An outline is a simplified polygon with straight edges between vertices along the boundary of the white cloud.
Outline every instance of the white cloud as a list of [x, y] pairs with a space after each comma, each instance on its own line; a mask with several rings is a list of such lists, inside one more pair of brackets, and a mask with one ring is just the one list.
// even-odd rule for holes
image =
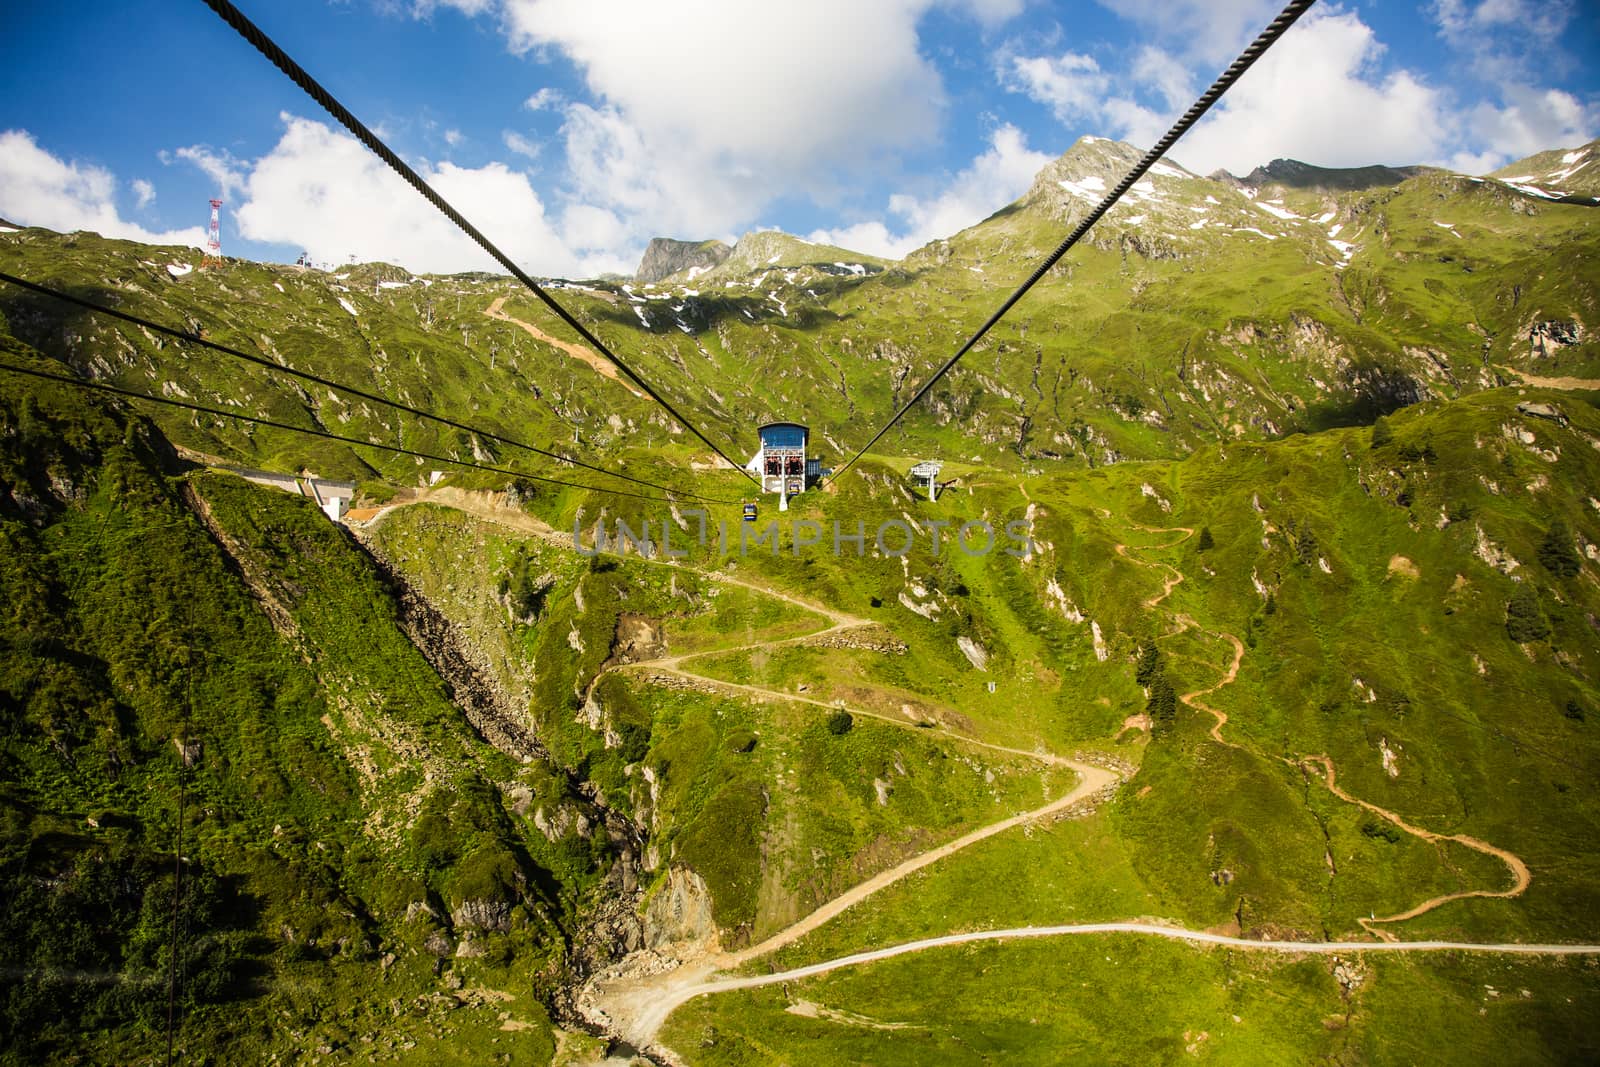
[[1052, 159], [1046, 154], [1029, 149], [1023, 132], [1007, 124], [993, 131], [989, 147], [937, 194], [926, 198], [901, 193], [890, 197], [887, 213], [898, 218], [899, 233], [893, 232], [885, 222], [873, 220], [838, 229], [816, 231], [809, 236], [811, 240], [896, 259], [934, 239], [949, 236], [975, 224], [1026, 191], [1036, 174]]
[[1147, 45], [1140, 49], [1129, 72], [1133, 83], [1152, 89], [1161, 99], [1174, 121], [1192, 104], [1198, 94], [1193, 74], [1182, 62], [1163, 49]]
[[455, 9], [465, 15], [472, 17], [491, 11], [495, 5], [495, 0], [415, 0], [412, 11], [415, 18], [429, 18], [440, 7]]
[[[1003, 86], [1010, 91], [1022, 93], [1048, 106], [1059, 121], [1069, 126], [1093, 123], [1096, 129], [1115, 131], [1118, 136], [1137, 144], [1154, 144], [1172, 122], [1131, 98], [1111, 94], [1114, 82], [1093, 57], [1068, 52], [1058, 57], [1008, 56], [997, 75]], [[1135, 57], [1134, 68], [1123, 81], [1155, 85], [1157, 93], [1169, 99], [1188, 91], [1187, 71], [1162, 50], [1147, 46]]]
[[943, 0], [943, 6], [959, 11], [964, 9], [985, 26], [996, 26], [1022, 13], [1025, 6], [1025, 0]]
[[1220, 72], [1220, 64], [1231, 60], [1268, 24], [1282, 6], [1277, 0], [1099, 0], [1100, 5], [1135, 23], [1159, 40], [1172, 43], [1189, 59], [1217, 67], [1207, 79]]
[[1050, 107], [1058, 119], [1065, 123], [1097, 113], [1111, 81], [1093, 57], [1069, 52], [1057, 57], [1010, 57], [1010, 70], [1002, 69], [1001, 80], [1009, 90], [1023, 93]]
[[530, 111], [552, 110], [562, 106], [565, 98], [561, 92], [551, 87], [543, 87], [527, 98], [524, 102], [524, 107]]
[[705, 234], [722, 233], [747, 220], [772, 196], [773, 184], [766, 175], [749, 165], [728, 160], [722, 167], [707, 167], [705, 159], [685, 149], [679, 154], [658, 150], [645, 133], [613, 107], [570, 106], [562, 129], [572, 202], [598, 206], [630, 219], [641, 238], [657, 233]]
[[136, 209], [143, 210], [156, 198], [156, 192], [152, 183], [143, 179], [134, 179], [130, 184], [136, 196]]
[[[459, 0], [455, 5], [471, 13], [492, 12], [511, 50], [544, 62], [558, 54], [580, 71], [586, 93], [574, 99], [552, 86], [541, 87], [523, 100], [527, 111], [559, 111], [565, 167], [556, 204], [560, 235], [590, 263], [605, 249], [618, 258], [636, 252], [653, 234], [729, 234], [752, 223], [772, 203], [787, 197], [836, 202], [860, 179], [878, 177], [900, 151], [934, 145], [945, 108], [940, 72], [921, 52], [917, 23], [935, 6], [973, 18], [986, 32], [1021, 13], [1027, 0], [820, 0], [798, 5], [751, 4], [745, 0], [618, 0], [604, 5], [585, 0]], [[530, 156], [535, 143], [508, 130], [501, 138], [509, 151]], [[442, 0], [417, 0], [416, 13], [427, 16]]]
[[1467, 173], [1485, 173], [1513, 160], [1550, 148], [1575, 146], [1594, 139], [1596, 129], [1600, 127], [1600, 115], [1568, 93], [1552, 89], [1539, 90], [1530, 87], [1512, 85], [1503, 90], [1507, 103], [1501, 107], [1484, 101], [1471, 110], [1468, 126], [1476, 136], [1474, 143], [1488, 147], [1479, 152], [1462, 151], [1451, 162], [1452, 167]]
[[444, 131], [443, 137], [447, 145], [451, 147], [459, 146], [464, 141], [464, 136], [459, 129], [450, 128]]
[[[1022, 0], [816, 0], [803, 4], [756, 4], [741, 0], [683, 0], [670, 4], [632, 0], [597, 5], [589, 0], [505, 0], [501, 21], [513, 51], [557, 49], [581, 70], [593, 101], [567, 105], [563, 129], [568, 160], [568, 194], [574, 202], [599, 206], [625, 219], [637, 237], [673, 232], [689, 235], [729, 232], [751, 223], [773, 201], [788, 196], [828, 201], [857, 177], [877, 173], [901, 150], [927, 147], [937, 139], [945, 102], [940, 73], [919, 51], [918, 20], [938, 2], [993, 25], [1018, 13]], [[555, 101], [541, 89], [528, 106], [547, 107]]]
[[1384, 50], [1372, 31], [1353, 13], [1311, 17], [1292, 29], [1235, 85], [1211, 113], [1181, 141], [1174, 153], [1201, 174], [1223, 166], [1239, 174], [1275, 157], [1288, 157], [1323, 166], [1359, 166], [1374, 163], [1406, 163], [1437, 159], [1448, 145], [1449, 121], [1443, 96], [1406, 70], [1380, 76], [1375, 68]]
[[[1279, 156], [1326, 166], [1429, 162], [1477, 173], [1543, 149], [1585, 142], [1600, 128], [1600, 110], [1563, 91], [1535, 86], [1539, 74], [1563, 66], [1561, 45], [1572, 16], [1571, 0], [1435, 0], [1431, 8], [1441, 36], [1468, 60], [1468, 68], [1496, 85], [1494, 99], [1462, 101], [1459, 83], [1447, 92], [1407, 69], [1384, 69], [1385, 47], [1357, 13], [1336, 8], [1307, 16], [1287, 32], [1175, 149], [1174, 154], [1200, 174], [1222, 167], [1239, 174]], [[1145, 45], [1115, 77], [1089, 56], [1068, 52], [1058, 57], [1005, 54], [996, 75], [1003, 86], [1047, 105], [1064, 125], [1108, 133], [1144, 147], [1154, 143], [1189, 104], [1223, 59], [1233, 56], [1276, 6], [1251, 0], [1100, 0], [1102, 5], [1145, 27], [1174, 50]], [[1124, 84], [1136, 95], [1115, 92]]]
[[598, 5], [586, 0], [509, 0], [504, 11], [513, 48], [558, 47], [582, 68], [591, 90], [654, 142], [682, 139], [684, 148], [755, 161], [805, 162], [824, 152], [832, 157], [867, 144], [922, 144], [936, 129], [942, 93], [937, 72], [918, 54], [915, 22], [926, 3], [902, 0], [863, 4], [850, 0], [818, 0], [802, 5], [749, 4], [743, 0], [683, 0], [677, 3], [633, 2]]
[[1475, 4], [1468, 0], [1435, 0], [1430, 9], [1442, 37], [1454, 50], [1469, 59], [1468, 71], [1489, 83], [1523, 82], [1552, 69], [1563, 73], [1572, 60], [1562, 46], [1574, 9], [1570, 0], [1482, 0]]
[[[1381, 76], [1376, 67], [1385, 49], [1356, 14], [1338, 13], [1305, 19], [1281, 38], [1178, 145], [1173, 154], [1198, 174], [1225, 168], [1241, 174], [1273, 158], [1286, 157], [1332, 167], [1434, 160], [1445, 154], [1453, 127], [1443, 95], [1405, 70]], [[1060, 60], [1015, 58], [1008, 86], [1049, 105], [1063, 122], [1102, 122], [1102, 129], [1144, 148], [1155, 142], [1187, 104], [1194, 85], [1186, 80], [1183, 66], [1166, 53], [1147, 48], [1135, 58], [1130, 79], [1151, 86], [1171, 115], [1159, 114], [1132, 98], [1104, 95], [1104, 74], [1083, 68], [1080, 56]], [[1188, 8], [1179, 4], [1175, 18]]]
[[221, 198], [229, 201], [242, 191], [244, 183], [244, 165], [225, 150], [219, 152], [205, 145], [195, 145], [181, 148], [172, 153], [161, 153], [162, 163], [170, 163], [173, 158], [191, 163], [212, 179]]
[[[442, 272], [501, 268], [356, 140], [317, 121], [284, 115], [285, 133], [273, 150], [254, 164], [245, 181], [245, 199], [234, 215], [242, 237], [307, 249], [315, 260], [344, 261], [351, 253], [361, 260], [387, 260], [413, 269]], [[618, 257], [602, 250], [569, 247], [525, 175], [495, 161], [477, 169], [445, 163], [417, 168], [422, 177], [494, 239], [519, 264], [536, 273], [575, 276], [612, 268]]]
[[541, 151], [541, 146], [537, 143], [514, 131], [507, 130], [502, 132], [502, 139], [507, 149], [514, 153], [532, 159], [537, 159]]
[[203, 249], [206, 237], [203, 228], [191, 227], [175, 231], [155, 232], [122, 219], [114, 202], [118, 184], [112, 172], [92, 165], [63, 161], [38, 146], [30, 132], [22, 130], [10, 130], [0, 133], [0, 216], [23, 225], [39, 226], [64, 232], [81, 230], [98, 232], [103, 236], [163, 245], [184, 245]]
[[1459, 57], [1462, 70], [1490, 86], [1495, 100], [1482, 100], [1460, 115], [1462, 147], [1452, 156], [1451, 165], [1470, 173], [1480, 173], [1541, 150], [1591, 141], [1600, 125], [1600, 108], [1584, 104], [1568, 92], [1535, 86], [1538, 79], [1565, 74], [1575, 63], [1566, 46], [1574, 39], [1567, 29], [1574, 16], [1574, 4], [1569, 0], [1436, 0], [1430, 8], [1440, 36]]

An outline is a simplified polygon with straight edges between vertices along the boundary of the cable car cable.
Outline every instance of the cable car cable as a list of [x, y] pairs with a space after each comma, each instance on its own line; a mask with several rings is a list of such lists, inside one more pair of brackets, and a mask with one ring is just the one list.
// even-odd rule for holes
[[[525, 450], [582, 468], [662, 491], [682, 492], [653, 482], [579, 460], [568, 455], [547, 450], [333, 380], [288, 366], [208, 339], [199, 334], [171, 327], [35, 282], [0, 271], [0, 280], [42, 295], [188, 342], [261, 366], [274, 373], [285, 374], [418, 416], [490, 440]], [[734, 503], [730, 499], [717, 502]]]
[[[524, 471], [431, 454], [402, 447], [372, 442], [307, 427], [299, 427], [259, 417], [217, 409], [160, 396], [145, 394], [111, 385], [0, 362], [0, 370], [86, 389], [109, 393], [132, 399], [181, 408], [217, 417], [233, 419], [267, 427], [451, 465], [510, 475], [519, 478], [618, 496], [657, 502], [671, 499], [623, 490], [572, 482]], [[675, 493], [680, 497], [714, 503], [721, 502], [687, 493]]]
[[942, 379], [1011, 309], [1171, 147], [1313, 4], [1316, 0], [1292, 0], [1282, 11], [1198, 99], [1161, 139], [1139, 161], [1118, 184], [979, 328], [855, 454], [828, 479], [829, 483], [835, 481], [858, 460]]
[[660, 406], [725, 461], [755, 483], [757, 479], [717, 446], [512, 260], [460, 214], [416, 172], [246, 16], [229, 0], [204, 0], [207, 5], [368, 148], [537, 297], [585, 340], [595, 347]]

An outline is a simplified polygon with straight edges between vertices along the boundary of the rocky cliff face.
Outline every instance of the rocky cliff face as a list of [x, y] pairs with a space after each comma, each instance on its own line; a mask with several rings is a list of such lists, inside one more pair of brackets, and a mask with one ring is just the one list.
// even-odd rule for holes
[[635, 280], [642, 284], [655, 283], [681, 271], [699, 267], [709, 270], [719, 265], [729, 257], [730, 247], [720, 241], [684, 241], [667, 238], [655, 238], [649, 243], [635, 275]]
[[1105, 195], [1143, 155], [1143, 151], [1123, 142], [1087, 136], [1080, 139], [1065, 153], [1040, 170], [1023, 200], [1025, 204], [1038, 207], [1053, 217], [1065, 217], [1082, 207], [1074, 201], [1088, 201], [1090, 206]]
[[1347, 192], [1394, 186], [1429, 169], [1421, 166], [1394, 167], [1375, 165], [1356, 168], [1324, 168], [1289, 159], [1280, 158], [1256, 168], [1243, 178], [1238, 178], [1224, 171], [1218, 171], [1210, 177], [1236, 187], [1258, 189], [1276, 186], [1289, 190], [1319, 193]]

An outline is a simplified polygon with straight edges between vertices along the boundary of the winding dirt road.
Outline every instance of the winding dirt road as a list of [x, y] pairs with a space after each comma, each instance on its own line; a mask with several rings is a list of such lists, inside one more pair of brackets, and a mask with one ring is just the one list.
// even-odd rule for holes
[[834, 701], [710, 677], [685, 669], [684, 662], [700, 657], [801, 642], [875, 623], [753, 583], [721, 575], [715, 578], [769, 595], [825, 617], [832, 624], [825, 629], [775, 641], [765, 641], [619, 665], [611, 669], [673, 675], [700, 685], [767, 701], [809, 705], [832, 711], [841, 709], [904, 729], [942, 736], [961, 744], [1025, 758], [1076, 772], [1077, 780], [1073, 788], [1037, 808], [998, 820], [882, 871], [851, 888], [765, 940], [742, 950], [702, 956], [669, 971], [634, 979], [591, 980], [585, 992], [594, 1009], [590, 1018], [637, 1048], [649, 1049], [666, 1017], [686, 1000], [705, 992], [735, 987], [706, 981], [715, 972], [731, 970], [795, 942], [851, 908], [918, 871], [986, 839], [1025, 824], [1051, 818], [1120, 780], [1119, 774], [1096, 765], [1042, 751], [1032, 751], [986, 742], [940, 727], [925, 729], [896, 717]]
[[1600, 944], [1471, 943], [1442, 941], [1314, 942], [1247, 939], [1182, 928], [1131, 922], [1100, 923], [1028, 927], [965, 932], [908, 942], [769, 974], [707, 980], [703, 978], [674, 987], [663, 999], [654, 1003], [636, 1020], [638, 1040], [652, 1040], [672, 1011], [696, 997], [785, 983], [927, 950], [974, 943], [1084, 935], [1131, 934], [1253, 951], [1295, 955], [1343, 955], [1378, 952], [1429, 952], [1448, 951], [1493, 954], [1556, 956], [1600, 955]]
[[1497, 369], [1518, 378], [1525, 384], [1540, 388], [1547, 388], [1566, 391], [1593, 391], [1600, 390], [1600, 379], [1588, 379], [1573, 377], [1546, 377], [1503, 365], [1495, 365]]
[[1434, 897], [1404, 912], [1381, 918], [1359, 920], [1364, 929], [1388, 942], [1398, 942], [1398, 937], [1390, 931], [1380, 928], [1380, 924], [1398, 923], [1414, 918], [1451, 901], [1472, 898], [1513, 898], [1523, 893], [1531, 882], [1531, 874], [1526, 864], [1515, 854], [1471, 836], [1462, 834], [1441, 835], [1410, 824], [1393, 812], [1351, 795], [1337, 785], [1335, 768], [1331, 760], [1324, 755], [1302, 757], [1301, 765], [1319, 765], [1325, 773], [1325, 782], [1330, 791], [1345, 801], [1355, 804], [1385, 819], [1404, 831], [1429, 842], [1451, 841], [1501, 860], [1513, 874], [1513, 886], [1504, 890], [1466, 890]]
[[[1377, 942], [1309, 942], [1253, 940], [1149, 923], [1115, 922], [965, 932], [918, 940], [766, 975], [713, 977], [787, 946], [891, 885], [959, 851], [1007, 830], [1057, 814], [1121, 778], [1111, 770], [1041, 751], [1027, 751], [984, 742], [940, 728], [933, 731], [965, 744], [1024, 757], [1077, 772], [1075, 788], [1036, 809], [1002, 819], [882, 871], [758, 944], [737, 952], [703, 955], [665, 972], [632, 979], [596, 978], [587, 986], [592, 1020], [639, 1049], [652, 1049], [665, 1019], [688, 999], [801, 979], [912, 953], [967, 943], [1092, 934], [1134, 934], [1249, 950], [1295, 954], [1455, 951], [1536, 955], [1600, 955], [1600, 945], [1401, 941], [1382, 925], [1404, 922], [1451, 901], [1473, 897], [1512, 898], [1524, 892], [1532, 879], [1525, 862], [1510, 852], [1467, 835], [1442, 835], [1410, 824], [1393, 812], [1351, 795], [1337, 785], [1335, 767], [1327, 755], [1277, 759], [1298, 769], [1321, 768], [1321, 778], [1335, 796], [1380, 816], [1405, 832], [1432, 843], [1451, 841], [1501, 859], [1512, 873], [1514, 885], [1504, 890], [1467, 890], [1435, 897], [1396, 915], [1360, 921]], [[869, 626], [871, 622], [760, 584], [720, 574], [700, 572], [707, 578], [772, 596], [828, 619], [829, 627], [796, 637], [620, 665], [611, 669], [656, 671], [758, 699], [803, 704], [834, 710], [840, 703], [698, 675], [682, 665], [699, 656], [805, 641], [841, 631]], [[1203, 699], [1237, 680], [1246, 647], [1232, 633], [1204, 630], [1189, 615], [1172, 612], [1177, 634], [1192, 628], [1229, 642], [1234, 655], [1215, 684], [1183, 695], [1182, 701], [1216, 719], [1209, 736], [1217, 743], [1243, 751], [1251, 751], [1221, 734], [1229, 716]], [[474, 497], [455, 498], [441, 493], [434, 500], [531, 534], [564, 542], [559, 534], [516, 509], [493, 506]], [[1116, 553], [1134, 564], [1167, 571], [1161, 592], [1143, 602], [1153, 611], [1185, 578], [1172, 564], [1138, 559], [1125, 544], [1116, 544]], [[1172, 548], [1195, 533], [1188, 527], [1134, 527], [1152, 533], [1182, 533], [1177, 540], [1150, 549]], [[877, 712], [846, 707], [852, 713], [912, 729], [910, 723]], [[521, 521], [499, 513], [515, 510]]]
[[533, 324], [513, 317], [503, 311], [504, 297], [495, 299], [483, 314], [490, 317], [520, 327], [536, 340], [559, 350], [591, 367], [603, 376], [624, 385], [636, 398], [643, 395], [622, 381], [614, 364], [584, 346], [562, 340], [545, 333]]
[[[1444, 835], [1413, 825], [1394, 812], [1354, 796], [1337, 785], [1335, 767], [1330, 757], [1321, 754], [1295, 758], [1275, 757], [1283, 763], [1303, 770], [1313, 766], [1321, 767], [1323, 781], [1333, 794], [1382, 818], [1404, 832], [1430, 843], [1454, 842], [1504, 862], [1512, 876], [1512, 885], [1504, 890], [1475, 889], [1438, 895], [1402, 912], [1379, 918], [1358, 918], [1361, 927], [1385, 942], [1403, 945], [1392, 931], [1383, 928], [1385, 924], [1399, 923], [1417, 917], [1453, 901], [1472, 898], [1511, 899], [1524, 893], [1531, 882], [1531, 874], [1525, 862], [1511, 852], [1465, 834]], [[1202, 700], [1236, 680], [1246, 648], [1236, 635], [1223, 631], [1206, 631], [1186, 614], [1173, 613], [1178, 626], [1174, 634], [1192, 628], [1224, 640], [1232, 646], [1233, 656], [1221, 679], [1211, 686], [1182, 695], [1180, 700], [1215, 717], [1209, 733], [1214, 742], [1241, 751], [1252, 751], [1223, 737], [1222, 728], [1228, 723], [1228, 714]], [[1116, 552], [1136, 564], [1167, 569], [1177, 577], [1168, 579], [1161, 594], [1145, 603], [1152, 608], [1161, 602], [1183, 578], [1170, 564], [1141, 560], [1129, 555], [1125, 545], [1117, 544]], [[1186, 536], [1161, 549], [1181, 543], [1193, 530], [1175, 526], [1171, 532], [1184, 531]], [[1150, 532], [1168, 532], [1147, 527], [1137, 527]]]

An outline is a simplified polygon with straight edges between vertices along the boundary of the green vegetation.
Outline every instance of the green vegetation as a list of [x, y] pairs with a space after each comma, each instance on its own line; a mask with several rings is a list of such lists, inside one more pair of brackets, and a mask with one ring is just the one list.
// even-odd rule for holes
[[[164, 409], [145, 416], [72, 390], [0, 376], [0, 873], [5, 891], [0, 1061], [143, 1062], [163, 1047], [168, 973], [175, 973], [184, 1058], [257, 1062], [278, 1054], [542, 1063], [582, 1051], [552, 1023], [577, 977], [670, 934], [748, 946], [900, 861], [1062, 796], [1073, 776], [1027, 753], [1116, 757], [1128, 780], [1065, 819], [1015, 828], [943, 857], [749, 968], [758, 973], [953, 930], [1149, 917], [1276, 938], [1343, 939], [1436, 897], [1511, 888], [1511, 870], [1479, 840], [1524, 860], [1533, 880], [1518, 897], [1455, 899], [1385, 927], [1404, 939], [1600, 941], [1597, 524], [1600, 406], [1583, 393], [1500, 387], [1505, 375], [1595, 376], [1596, 234], [1588, 211], [1429, 171], [1398, 184], [1325, 194], [1286, 188], [1282, 204], [1308, 221], [1332, 211], [1357, 247], [1339, 270], [1321, 223], [1276, 220], [1226, 185], [1160, 175], [1144, 229], [1115, 213], [872, 454], [827, 489], [792, 499], [778, 541], [740, 553], [739, 474], [717, 469], [643, 399], [509, 320], [555, 329], [508, 281], [484, 276], [420, 279], [378, 264], [330, 276], [251, 264], [173, 278], [167, 250], [32, 229], [0, 236], [9, 269], [483, 425], [725, 498], [698, 516], [689, 507], [475, 471], [433, 487], [414, 461]], [[690, 1063], [1161, 1059], [1407, 1061], [1434, 1047], [1534, 1061], [1591, 1058], [1596, 975], [1588, 962], [1437, 956], [1333, 964], [1116, 937], [945, 949], [775, 989], [696, 1000], [674, 1016], [667, 1039]], [[993, 309], [993, 278], [1031, 264], [1076, 210], [1055, 178], [1123, 151], [1102, 141], [1057, 164], [1018, 205], [883, 270], [830, 269], [837, 251], [784, 242], [773, 270], [722, 265], [731, 285], [653, 300], [609, 284], [565, 289], [574, 310], [730, 448], [757, 421], [803, 417], [820, 452], [841, 451]], [[85, 371], [120, 385], [600, 485], [607, 480], [192, 351], [7, 290], [2, 361]], [[396, 505], [354, 538], [309, 505], [182, 456], [357, 479], [364, 503]], [[571, 531], [623, 521], [688, 552], [676, 560], [572, 550]], [[1028, 551], [972, 556], [930, 540], [975, 518], [1032, 525]], [[956, 481], [933, 502], [907, 483], [910, 463], [934, 455]], [[888, 518], [915, 529], [904, 557], [872, 544]], [[825, 531], [814, 551], [795, 551], [791, 522]], [[1373, 809], [1458, 840], [1424, 841]]]
[[1409, 1064], [1445, 1056], [1478, 1062], [1565, 1063], [1592, 1059], [1600, 1047], [1586, 1021], [1600, 1006], [1600, 994], [1588, 960], [1538, 960], [1455, 954], [1420, 959], [1379, 955], [1280, 957], [1262, 953], [1197, 947], [1134, 935], [1097, 935], [966, 945], [937, 949], [789, 983], [693, 1000], [670, 1018], [664, 1040], [695, 1064], [874, 1064], [1041, 1062], [1147, 1063], [1189, 1060], [1235, 1064], [1335, 1061]]
[[1525, 643], [1542, 640], [1550, 635], [1551, 629], [1541, 609], [1537, 593], [1532, 586], [1521, 586], [1506, 604], [1506, 633], [1514, 642]]
[[[1428, 171], [1397, 184], [1324, 194], [1290, 191], [1282, 203], [1305, 221], [1274, 218], [1229, 185], [1202, 179], [1152, 178], [1160, 201], [1113, 214], [903, 422], [895, 458], [936, 455], [986, 470], [1081, 469], [1120, 459], [1174, 458], [1223, 439], [1258, 440], [1364, 422], [1426, 396], [1461, 396], [1499, 385], [1497, 369], [1600, 378], [1600, 352], [1588, 321], [1600, 250], [1588, 207], [1539, 201], [1505, 186]], [[774, 417], [804, 417], [821, 452], [847, 448], [866, 414], [888, 410], [993, 311], [995, 278], [1021, 276], [1061, 239], [1073, 210], [1053, 177], [1120, 172], [1126, 151], [1104, 142], [1075, 147], [1021, 200], [974, 227], [890, 265], [774, 233], [750, 234], [704, 290], [664, 284], [649, 298], [608, 282], [562, 288], [563, 304], [738, 457], [754, 449], [752, 427]], [[516, 440], [559, 442], [624, 465], [629, 474], [736, 494], [745, 483], [731, 472], [684, 477], [697, 453], [641, 396], [486, 309], [503, 298], [502, 313], [565, 340], [561, 326], [511, 280], [476, 274], [422, 279], [382, 264], [330, 274], [239, 262], [174, 279], [165, 265], [190, 253], [32, 229], [0, 236], [0, 257], [12, 271], [163, 322], [200, 324], [211, 338], [459, 417]], [[252, 413], [453, 456], [483, 455], [540, 473], [556, 473], [544, 460], [294, 382], [205, 351], [176, 358], [138, 330], [6, 288], [0, 306], [21, 340], [80, 370], [98, 359], [117, 384], [220, 406], [246, 402]], [[422, 473], [413, 461], [165, 409], [150, 413], [174, 443], [255, 466], [414, 485]], [[567, 529], [583, 493], [536, 490], [539, 512]], [[1358, 247], [1342, 270], [1327, 238], [1332, 224]], [[1565, 341], [1543, 346], [1533, 334], [1548, 328]], [[1382, 452], [1387, 427], [1375, 427], [1372, 446]], [[588, 472], [576, 481], [620, 485]], [[1337, 224], [1309, 221], [1333, 211]]]
[[[510, 820], [499, 782], [563, 784], [537, 765], [520, 768], [476, 738], [446, 701], [441, 683], [397, 628], [395, 605], [368, 563], [308, 504], [217, 475], [170, 479], [160, 438], [147, 426], [60, 388], [18, 391], [0, 382], [0, 421], [13, 430], [0, 448], [5, 495], [0, 678], [7, 718], [0, 863], [7, 889], [3, 967], [11, 974], [0, 1019], [7, 1055], [18, 1063], [80, 1055], [121, 1063], [146, 1058], [164, 1045], [169, 974], [176, 973], [184, 1057], [256, 1058], [283, 1040], [341, 1047], [390, 1018], [388, 999], [433, 995], [436, 945], [473, 941], [486, 951], [449, 968], [459, 982], [510, 987], [535, 1039], [549, 1028], [537, 999], [549, 991], [527, 962], [560, 959], [571, 899], [553, 892], [551, 844]], [[482, 929], [448, 912], [470, 898], [505, 904], [503, 929]], [[386, 998], [348, 994], [371, 983], [381, 965], [387, 972]], [[411, 804], [424, 814], [409, 842], [401, 831]], [[279, 633], [254, 598], [275, 600]], [[441, 1000], [419, 1010], [422, 1019], [446, 1010]]]

